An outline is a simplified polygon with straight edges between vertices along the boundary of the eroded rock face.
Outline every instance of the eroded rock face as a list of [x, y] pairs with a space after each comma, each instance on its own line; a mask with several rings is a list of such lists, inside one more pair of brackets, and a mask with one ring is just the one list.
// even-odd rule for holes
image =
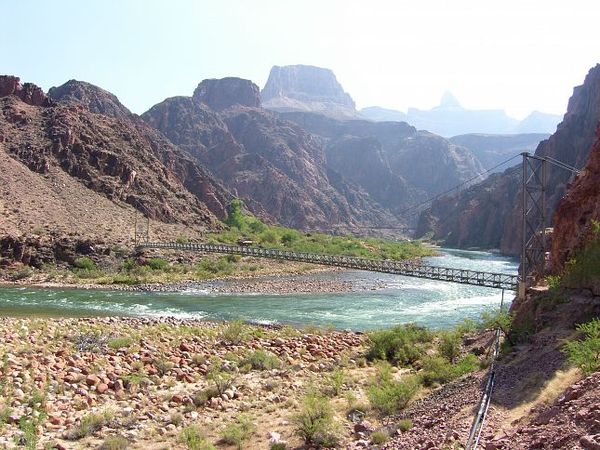
[[71, 80], [58, 87], [51, 87], [48, 94], [55, 101], [66, 103], [76, 103], [80, 104], [90, 111], [96, 113], [121, 119], [130, 119], [133, 115], [118, 99], [115, 95], [105, 90], [86, 82], [75, 80]]
[[50, 106], [52, 102], [47, 97], [41, 88], [32, 83], [28, 83], [20, 84], [20, 77], [4, 75], [0, 77], [0, 97], [3, 97], [11, 95], [15, 95], [24, 102], [30, 105], [37, 106]]
[[431, 195], [450, 188], [455, 185], [476, 176], [484, 170], [470, 151], [463, 147], [455, 145], [441, 137], [427, 132], [421, 132], [404, 122], [372, 122], [364, 120], [340, 120], [314, 113], [300, 112], [281, 113], [282, 117], [294, 122], [308, 131], [322, 138], [326, 153], [328, 166], [365, 190], [373, 198], [396, 214], [402, 219], [410, 221], [415, 210], [406, 211], [410, 206], [422, 201]]
[[[521, 189], [514, 189], [513, 183], [519, 183], [517, 167], [499, 176], [484, 182], [455, 196], [444, 197], [434, 202], [431, 208], [423, 213], [417, 232], [421, 235], [433, 230], [435, 239], [448, 239], [449, 244], [463, 246], [468, 240], [469, 246], [492, 248], [500, 248], [504, 254], [519, 255], [521, 239], [520, 221], [521, 211]], [[534, 154], [540, 156], [549, 156], [580, 169], [587, 160], [596, 137], [596, 127], [600, 118], [600, 64], [590, 70], [583, 85], [575, 88], [569, 103], [567, 112], [553, 135], [539, 144]], [[547, 217], [552, 217], [556, 207], [573, 176], [571, 172], [548, 164], [547, 181]], [[470, 236], [466, 241], [460, 239], [455, 243], [456, 236]], [[488, 223], [491, 219], [496, 223]]]
[[355, 108], [355, 104], [349, 94], [345, 92], [330, 69], [304, 65], [292, 65], [290, 66], [274, 66], [271, 70], [267, 83], [261, 93], [264, 107], [272, 110], [284, 112], [299, 111], [315, 112], [338, 118], [358, 117]]
[[48, 174], [58, 168], [79, 181], [88, 189], [101, 193], [112, 201], [129, 204], [151, 218], [168, 223], [188, 223], [212, 225], [216, 223], [215, 215], [221, 218], [225, 217], [228, 194], [188, 156], [163, 137], [157, 131], [140, 121], [129, 121], [92, 113], [80, 105], [58, 104], [49, 108], [34, 107], [10, 96], [0, 99], [0, 140], [3, 146], [1, 150], [26, 165], [31, 171], [41, 174]]
[[[581, 248], [590, 240], [595, 237], [594, 222], [600, 222], [600, 126], [597, 132], [597, 138], [592, 148], [589, 159], [584, 169], [573, 182], [559, 204], [554, 215], [554, 228], [551, 253], [551, 269], [558, 274], [564, 269], [565, 265], [574, 255], [577, 250]], [[595, 288], [600, 296], [600, 285]]]
[[274, 220], [285, 225], [303, 229], [335, 229], [348, 230], [362, 223], [389, 223], [394, 221], [390, 213], [382, 208], [362, 190], [328, 168], [322, 142], [317, 138], [291, 122], [283, 120], [272, 113], [261, 108], [236, 105], [223, 109], [211, 109], [206, 102], [200, 102], [197, 89], [194, 97], [177, 97], [168, 99], [152, 108], [141, 116], [145, 121], [158, 129], [174, 143], [195, 157], [241, 199], [251, 211], [268, 220]]
[[235, 105], [240, 106], [259, 107], [261, 101], [259, 87], [249, 80], [233, 77], [227, 77], [220, 79], [211, 79], [203, 80], [194, 91], [193, 98], [195, 101], [206, 104], [210, 108], [216, 111], [220, 111]]

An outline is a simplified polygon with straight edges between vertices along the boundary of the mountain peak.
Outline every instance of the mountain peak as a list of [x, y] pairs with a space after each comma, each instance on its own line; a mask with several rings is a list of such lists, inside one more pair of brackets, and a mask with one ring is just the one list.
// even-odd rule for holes
[[439, 107], [446, 108], [461, 108], [461, 106], [459, 102], [455, 96], [449, 91], [445, 91], [441, 99]]
[[48, 94], [54, 101], [69, 103], [77, 103], [82, 105], [91, 112], [121, 119], [126, 119], [134, 116], [119, 100], [115, 95], [97, 86], [87, 82], [71, 79], [62, 85], [57, 87], [53, 87], [49, 89]]
[[193, 99], [205, 104], [215, 111], [219, 111], [235, 105], [254, 107], [260, 107], [260, 91], [258, 86], [249, 80], [233, 77], [228, 77], [220, 79], [206, 79], [201, 82], [195, 90], [193, 95]]
[[264, 107], [270, 109], [283, 112], [290, 111], [304, 111], [320, 113], [326, 115], [341, 118], [357, 117], [355, 104], [349, 94], [344, 91], [332, 70], [325, 68], [307, 65], [290, 65], [288, 66], [273, 66], [266, 84], [261, 93]]

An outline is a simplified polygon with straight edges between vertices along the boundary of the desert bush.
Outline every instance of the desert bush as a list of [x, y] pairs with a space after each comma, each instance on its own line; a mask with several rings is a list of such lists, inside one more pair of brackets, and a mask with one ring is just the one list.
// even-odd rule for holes
[[336, 446], [339, 440], [337, 427], [334, 420], [334, 411], [328, 398], [319, 395], [311, 392], [306, 395], [303, 399], [300, 412], [294, 418], [294, 422], [296, 426], [296, 433], [303, 439], [305, 443], [321, 447]]
[[424, 354], [426, 344], [432, 341], [432, 333], [425, 328], [414, 324], [407, 324], [394, 327], [388, 330], [374, 332], [369, 335], [370, 342], [366, 357], [370, 360], [380, 359], [401, 365], [408, 365], [414, 363]]
[[331, 372], [326, 378], [326, 386], [328, 393], [334, 396], [339, 396], [346, 381], [346, 377], [343, 370], [338, 368]]
[[423, 383], [427, 386], [437, 383], [444, 384], [463, 375], [479, 368], [479, 361], [476, 356], [472, 354], [468, 354], [455, 364], [451, 363], [448, 359], [440, 356], [429, 356], [423, 359], [423, 372], [421, 376]]
[[190, 450], [215, 450], [215, 447], [211, 444], [203, 433], [198, 426], [188, 426], [183, 429], [179, 435], [178, 441], [186, 446]]
[[68, 438], [72, 440], [76, 440], [90, 435], [101, 429], [104, 426], [112, 419], [112, 414], [108, 412], [102, 413], [90, 413], [81, 418], [79, 425], [78, 425], [67, 434]]
[[166, 260], [162, 258], [154, 257], [156, 258], [150, 258], [145, 264], [153, 270], [164, 270], [168, 268], [170, 263]]
[[388, 432], [384, 430], [380, 430], [372, 433], [370, 436], [371, 443], [377, 445], [386, 443], [389, 439], [390, 437]]
[[8, 276], [11, 281], [17, 281], [29, 278], [33, 275], [34, 271], [30, 266], [24, 265], [9, 273], [9, 276]]
[[99, 448], [99, 450], [125, 450], [130, 445], [129, 441], [125, 438], [121, 436], [112, 436], [106, 438], [103, 442]]
[[248, 354], [239, 364], [241, 366], [249, 365], [253, 370], [270, 370], [275, 369], [281, 367], [281, 362], [277, 356], [271, 353], [261, 350], [257, 350]]
[[237, 320], [228, 323], [227, 325], [221, 333], [221, 339], [225, 341], [230, 344], [237, 345], [244, 341], [248, 338], [248, 332], [247, 328], [242, 321]]
[[398, 422], [398, 429], [403, 432], [409, 431], [413, 426], [413, 424], [411, 420], [409, 419], [403, 419]]
[[74, 265], [76, 268], [85, 270], [92, 271], [96, 269], [96, 265], [95, 263], [91, 258], [87, 257], [80, 257], [76, 259], [75, 258]]
[[236, 421], [231, 423], [226, 426], [223, 432], [222, 441], [227, 444], [234, 445], [240, 450], [243, 449], [243, 445], [256, 431], [256, 425], [249, 416], [243, 414], [237, 415]]
[[107, 344], [110, 349], [117, 350], [122, 348], [126, 348], [130, 347], [133, 343], [133, 339], [131, 337], [125, 336], [120, 336], [122, 337], [118, 337], [110, 339]]
[[397, 413], [406, 407], [411, 399], [416, 395], [420, 388], [420, 383], [418, 377], [413, 375], [406, 376], [398, 381], [392, 379], [391, 372], [388, 365], [382, 364], [379, 369], [376, 378], [370, 382], [367, 392], [369, 399], [373, 408], [383, 415], [388, 416]]
[[441, 355], [451, 362], [454, 363], [460, 354], [462, 339], [461, 335], [455, 331], [447, 331], [440, 334], [440, 341], [438, 346], [438, 350]]
[[590, 374], [600, 369], [600, 319], [595, 319], [591, 321], [577, 326], [577, 330], [584, 335], [582, 340], [568, 342], [565, 346], [565, 351], [570, 362], [580, 368], [586, 374]]
[[214, 363], [213, 366], [207, 375], [207, 379], [211, 381], [220, 396], [228, 389], [233, 385], [234, 380], [233, 375], [229, 373], [224, 371], [219, 367], [218, 368]]

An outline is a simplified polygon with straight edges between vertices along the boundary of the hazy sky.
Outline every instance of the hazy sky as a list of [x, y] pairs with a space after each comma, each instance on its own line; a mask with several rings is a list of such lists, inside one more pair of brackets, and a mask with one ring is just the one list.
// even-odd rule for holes
[[403, 110], [410, 106], [426, 109], [438, 104], [443, 91], [450, 90], [466, 108], [501, 108], [519, 119], [533, 110], [563, 114], [574, 86], [581, 84], [588, 70], [600, 61], [600, 40], [598, 33], [600, 2], [596, 0], [495, 0], [336, 1], [332, 0], [211, 0], [46, 0], [3, 0], [0, 33], [0, 74], [13, 74], [47, 89], [73, 78], [92, 82], [116, 94], [125, 105], [139, 114], [166, 97], [191, 94], [201, 79], [231, 76], [249, 78], [263, 88], [272, 65], [307, 64], [331, 68], [359, 108], [374, 105]]

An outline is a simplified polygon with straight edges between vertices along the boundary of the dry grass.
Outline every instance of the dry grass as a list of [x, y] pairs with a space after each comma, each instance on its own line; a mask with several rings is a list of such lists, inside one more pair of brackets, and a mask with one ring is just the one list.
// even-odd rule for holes
[[532, 408], [542, 405], [547, 405], [555, 400], [563, 393], [566, 388], [581, 379], [582, 375], [580, 370], [576, 368], [572, 368], [565, 371], [557, 371], [552, 378], [545, 382], [538, 394], [533, 400], [522, 404], [508, 411], [508, 417], [507, 424], [515, 420], [520, 419], [528, 415]]

